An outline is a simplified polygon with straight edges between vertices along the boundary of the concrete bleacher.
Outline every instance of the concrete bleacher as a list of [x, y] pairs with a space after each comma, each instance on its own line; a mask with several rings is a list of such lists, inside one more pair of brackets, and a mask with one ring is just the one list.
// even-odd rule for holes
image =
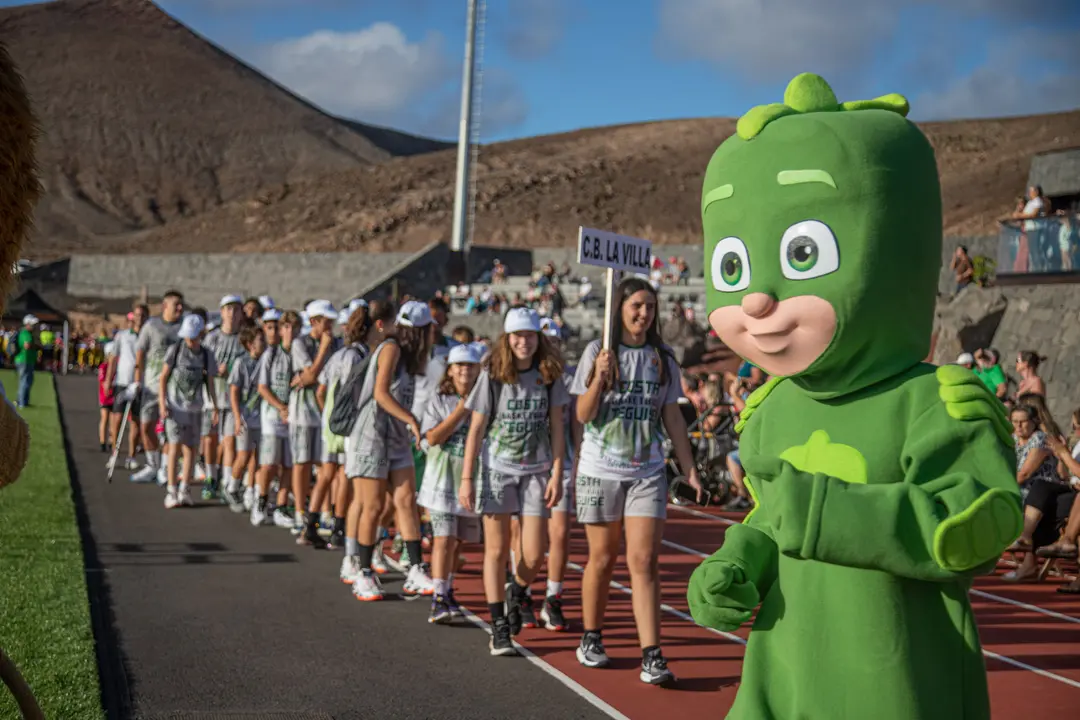
[[[580, 287], [577, 277], [566, 283], [558, 283], [566, 302], [562, 315], [564, 320], [580, 341], [587, 342], [603, 335], [603, 304], [606, 286], [605, 277], [601, 276], [592, 279], [591, 303], [582, 307], [578, 302]], [[672, 304], [680, 299], [685, 307], [693, 307], [698, 322], [703, 323], [706, 316], [705, 303], [705, 277], [691, 277], [686, 285], [663, 285], [659, 293], [659, 311], [661, 320], [670, 314]], [[464, 300], [452, 302], [450, 325], [469, 325], [478, 335], [495, 336], [501, 331], [502, 314], [466, 314]], [[527, 276], [509, 276], [502, 284], [486, 284], [476, 283], [469, 286], [470, 295], [479, 295], [484, 287], [490, 287], [494, 293], [504, 295], [513, 303], [514, 298], [519, 292], [524, 299], [530, 288], [531, 278]]]

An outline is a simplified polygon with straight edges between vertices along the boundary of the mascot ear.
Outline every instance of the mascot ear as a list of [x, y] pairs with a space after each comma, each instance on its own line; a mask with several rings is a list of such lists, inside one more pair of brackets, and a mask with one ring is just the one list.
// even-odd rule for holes
[[[39, 130], [23, 81], [5, 46], [0, 42], [0, 119], [0, 190], [0, 312], [3, 308], [14, 277], [16, 264], [32, 225], [33, 211], [41, 192], [35, 158], [35, 151]], [[29, 444], [28, 427], [13, 406], [5, 400], [0, 402], [0, 488], [13, 483], [18, 477], [26, 461]]]

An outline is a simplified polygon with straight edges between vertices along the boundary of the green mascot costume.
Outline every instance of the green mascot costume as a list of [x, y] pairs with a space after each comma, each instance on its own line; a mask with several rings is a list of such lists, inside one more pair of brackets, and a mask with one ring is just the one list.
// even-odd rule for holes
[[755, 508], [743, 522], [728, 529], [721, 547], [694, 571], [687, 594], [692, 616], [702, 626], [734, 631], [758, 609], [746, 649], [741, 683], [728, 718], [754, 720], [981, 720], [990, 718], [986, 673], [968, 592], [974, 576], [991, 572], [1000, 554], [1021, 533], [1022, 519], [1011, 430], [1003, 407], [968, 369], [926, 365], [942, 252], [942, 222], [939, 180], [932, 146], [907, 118], [908, 102], [900, 95], [840, 104], [823, 78], [804, 73], [788, 84], [783, 103], [755, 107], [739, 120], [736, 134], [719, 146], [707, 168], [702, 197], [709, 322], [728, 347], [773, 377], [750, 397], [739, 423], [740, 455]]

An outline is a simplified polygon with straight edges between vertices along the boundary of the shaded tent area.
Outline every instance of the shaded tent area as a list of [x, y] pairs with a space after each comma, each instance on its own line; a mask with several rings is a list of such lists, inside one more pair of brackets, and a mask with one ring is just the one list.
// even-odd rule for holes
[[32, 287], [24, 290], [17, 296], [8, 301], [5, 306], [3, 316], [3, 324], [8, 325], [21, 325], [23, 318], [29, 314], [33, 314], [43, 323], [47, 325], [62, 325], [67, 319], [66, 314], [57, 309], [47, 302]]

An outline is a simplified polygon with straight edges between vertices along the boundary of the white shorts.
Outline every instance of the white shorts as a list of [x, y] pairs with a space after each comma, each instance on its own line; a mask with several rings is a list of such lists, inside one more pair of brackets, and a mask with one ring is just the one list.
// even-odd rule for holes
[[476, 508], [479, 513], [496, 515], [507, 514], [518, 514], [548, 518], [551, 510], [545, 506], [544, 493], [551, 474], [545, 473], [518, 475], [505, 474], [485, 468], [477, 485], [477, 495]]
[[272, 435], [264, 435], [259, 438], [258, 453], [258, 465], [264, 466], [278, 465], [284, 467], [292, 467], [293, 463], [289, 438]]
[[433, 537], [454, 537], [464, 542], [477, 543], [481, 541], [481, 522], [480, 517], [456, 515], [452, 513], [440, 512], [429, 512]]
[[626, 517], [646, 517], [658, 519], [665, 519], [668, 497], [668, 481], [664, 472], [652, 477], [629, 480], [608, 480], [578, 473], [575, 487], [577, 520], [584, 524], [606, 523], [618, 521]]

